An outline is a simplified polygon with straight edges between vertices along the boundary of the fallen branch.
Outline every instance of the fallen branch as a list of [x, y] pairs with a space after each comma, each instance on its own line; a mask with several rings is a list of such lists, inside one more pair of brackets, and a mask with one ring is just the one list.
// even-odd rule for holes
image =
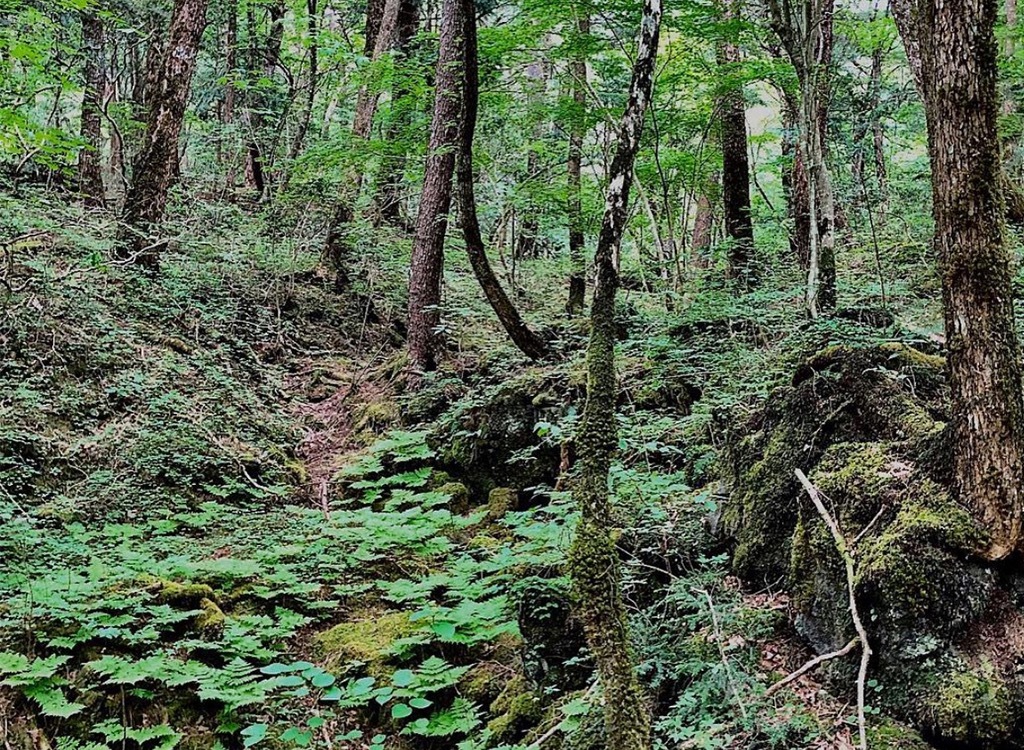
[[846, 573], [850, 612], [857, 635], [857, 639], [862, 646], [860, 667], [857, 682], [859, 744], [860, 750], [867, 750], [867, 741], [865, 707], [866, 677], [871, 654], [871, 650], [866, 630], [861, 620], [856, 601], [855, 586], [854, 558], [836, 520], [823, 504], [819, 492], [800, 469], [795, 469], [795, 475], [808, 494], [818, 513], [826, 524], [843, 559]]
[[775, 683], [766, 690], [764, 696], [769, 697], [801, 677], [823, 663], [849, 654], [860, 642], [859, 638], [854, 638], [841, 649], [822, 655], [816, 657], [808, 661], [801, 667]]

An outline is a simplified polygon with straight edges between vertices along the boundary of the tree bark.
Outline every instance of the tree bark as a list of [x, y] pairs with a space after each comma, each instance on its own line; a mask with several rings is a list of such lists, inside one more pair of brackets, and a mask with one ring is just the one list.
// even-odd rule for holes
[[256, 90], [256, 81], [261, 77], [272, 80], [278, 64], [283, 41], [284, 21], [286, 8], [284, 0], [276, 0], [268, 6], [269, 24], [267, 35], [262, 51], [258, 48], [255, 19], [250, 6], [249, 13], [250, 57], [250, 85], [255, 89], [247, 95], [247, 115], [249, 135], [246, 151], [247, 155], [246, 172], [249, 183], [255, 191], [258, 200], [262, 201], [268, 198], [271, 190], [270, 175], [268, 171], [269, 151], [262, 142], [264, 125], [263, 111], [266, 107], [265, 96]]
[[[569, 72], [572, 79], [573, 119], [570, 125], [567, 166], [568, 192], [569, 254], [570, 266], [569, 289], [566, 311], [572, 317], [582, 314], [585, 306], [586, 280], [585, 238], [582, 205], [582, 164], [583, 142], [586, 130], [587, 93], [587, 65], [585, 53], [577, 52], [569, 62]], [[581, 39], [587, 37], [590, 32], [589, 8], [575, 7], [576, 31]]]
[[83, 50], [85, 55], [83, 96], [81, 118], [81, 136], [86, 145], [79, 154], [78, 174], [80, 191], [85, 205], [92, 207], [104, 207], [105, 195], [101, 163], [103, 139], [102, 132], [102, 97], [106, 87], [106, 77], [104, 47], [104, 29], [102, 21], [93, 9], [82, 13], [82, 28]]
[[236, 180], [235, 161], [238, 155], [235, 134], [232, 129], [235, 121], [236, 91], [235, 77], [238, 69], [237, 54], [238, 9], [236, 0], [227, 0], [226, 7], [225, 40], [225, 58], [226, 80], [221, 117], [222, 124], [227, 132], [226, 139], [229, 145], [222, 155], [226, 172], [224, 177], [228, 190], [234, 189]]
[[[729, 85], [721, 100], [721, 135], [723, 159], [722, 184], [723, 215], [726, 234], [730, 241], [728, 253], [728, 276], [742, 288], [748, 289], [756, 285], [758, 276], [754, 255], [755, 250], [750, 195], [750, 182], [744, 89], [741, 81]], [[741, 62], [740, 51], [735, 43], [727, 41], [721, 45], [720, 60], [728, 75], [735, 74], [735, 68]], [[734, 0], [726, 14], [726, 18], [738, 18], [741, 10], [741, 3]]]
[[608, 485], [611, 463], [617, 440], [615, 408], [618, 387], [615, 366], [615, 303], [619, 279], [615, 259], [628, 216], [627, 205], [645, 112], [651, 97], [661, 18], [661, 0], [645, 0], [638, 49], [627, 103], [610, 172], [605, 212], [595, 255], [596, 283], [591, 312], [591, 333], [587, 353], [587, 398], [578, 437], [580, 471], [572, 492], [581, 514], [569, 554], [568, 566], [578, 610], [590, 650], [596, 662], [602, 690], [607, 746], [616, 750], [650, 750], [650, 716], [636, 676], [630, 646], [626, 611], [621, 594], [621, 578]]
[[990, 559], [1003, 559], [1021, 545], [1024, 504], [1024, 403], [1011, 282], [1011, 261], [1004, 235], [1001, 155], [997, 132], [998, 113], [996, 24], [996, 0], [963, 0], [955, 5], [937, 0], [919, 0], [916, 35], [920, 43], [922, 80], [931, 154], [936, 246], [941, 267], [953, 415], [954, 471], [958, 496], [973, 508], [991, 536], [983, 555]]
[[[529, 198], [522, 212], [523, 217], [515, 249], [516, 259], [537, 257], [539, 226], [539, 207]], [[547, 66], [540, 62], [533, 62], [526, 68], [526, 91], [527, 109], [537, 109], [543, 101], [548, 75]], [[533, 148], [529, 148], [527, 156], [526, 181], [531, 181], [538, 172], [538, 152]], [[532, 133], [532, 142], [539, 141], [545, 137], [546, 127], [544, 122], [537, 122]]]
[[159, 263], [160, 243], [154, 243], [152, 233], [164, 217], [169, 189], [178, 172], [178, 145], [201, 37], [206, 24], [207, 0], [176, 0], [175, 6], [159, 65], [147, 87], [146, 98], [149, 108], [143, 146], [133, 166], [133, 183], [126, 198], [123, 217], [124, 226], [118, 244], [118, 255], [123, 258], [136, 257], [141, 264], [155, 268]]
[[307, 0], [307, 34], [309, 38], [309, 46], [308, 53], [309, 57], [307, 85], [305, 103], [289, 152], [289, 159], [294, 160], [301, 154], [310, 125], [315, 102], [319, 76], [318, 63], [319, 48], [318, 43], [318, 0]]
[[473, 142], [477, 119], [479, 95], [479, 80], [475, 0], [463, 0], [462, 16], [465, 24], [464, 41], [464, 66], [462, 127], [457, 175], [459, 194], [459, 217], [468, 256], [472, 269], [492, 308], [515, 345], [531, 360], [541, 359], [548, 354], [547, 343], [529, 328], [508, 296], [494, 273], [488, 260], [477, 216], [474, 186], [473, 161]]
[[[380, 218], [387, 223], [409, 229], [403, 213], [404, 202], [402, 180], [406, 161], [407, 149], [401, 135], [403, 129], [411, 119], [411, 111], [406, 99], [409, 94], [407, 85], [399, 78], [392, 93], [392, 119], [387, 131], [386, 140], [390, 147], [379, 177], [375, 201]], [[419, 26], [419, 0], [402, 0], [399, 17], [395, 50], [403, 57], [407, 57]]]
[[433, 116], [411, 264], [408, 316], [408, 344], [412, 381], [414, 386], [419, 374], [436, 368], [438, 344], [436, 330], [439, 324], [445, 236], [447, 228], [457, 142], [459, 137], [459, 117], [461, 106], [463, 47], [464, 41], [463, 0], [444, 0], [441, 17], [439, 53], [436, 66]]
[[809, 316], [813, 319], [834, 309], [836, 304], [835, 231], [836, 211], [830, 171], [827, 161], [827, 126], [833, 42], [834, 0], [807, 0], [794, 6], [789, 0], [769, 0], [773, 26], [795, 70], [800, 86], [797, 149], [807, 175], [807, 200], [809, 219], [806, 307]]

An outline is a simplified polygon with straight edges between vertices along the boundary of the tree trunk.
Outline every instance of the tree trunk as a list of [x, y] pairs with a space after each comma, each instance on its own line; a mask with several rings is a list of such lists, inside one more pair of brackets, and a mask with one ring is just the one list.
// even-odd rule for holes
[[[569, 63], [569, 72], [572, 79], [573, 117], [570, 128], [567, 167], [568, 179], [569, 256], [570, 262], [569, 292], [566, 308], [568, 314], [574, 317], [582, 314], [585, 306], [586, 284], [586, 265], [584, 223], [582, 207], [582, 182], [581, 178], [583, 145], [586, 128], [587, 94], [587, 65], [585, 53], [577, 52]], [[588, 8], [576, 7], [576, 31], [582, 39], [590, 34], [590, 20]]]
[[[728, 276], [743, 288], [750, 288], [756, 284], [758, 275], [754, 255], [754, 239], [750, 197], [750, 181], [744, 91], [742, 83], [731, 84], [721, 100], [721, 135], [723, 159], [722, 184], [723, 215], [726, 234], [730, 241], [728, 256]], [[726, 69], [726, 75], [735, 75], [735, 69], [741, 61], [739, 47], [731, 42], [724, 42], [720, 50], [720, 61]], [[734, 1], [726, 17], [737, 18], [741, 10], [740, 2]]]
[[152, 234], [164, 217], [169, 189], [178, 172], [178, 144], [196, 62], [199, 44], [206, 22], [207, 0], [176, 0], [164, 48], [169, 54], [161, 54], [159, 71], [153, 75], [152, 84], [145, 94], [149, 109], [143, 146], [133, 166], [133, 184], [126, 198], [123, 218], [124, 226], [118, 244], [118, 255], [123, 258], [136, 257], [142, 264], [155, 268], [159, 262], [160, 245], [155, 243]]
[[451, 191], [459, 129], [461, 102], [464, 23], [462, 17], [463, 0], [444, 0], [441, 19], [439, 53], [436, 65], [433, 116], [411, 264], [408, 317], [410, 367], [414, 385], [420, 373], [435, 369], [437, 364], [437, 329], [440, 322], [440, 307], [445, 237], [451, 200]]
[[[329, 222], [325, 254], [336, 270], [336, 291], [342, 291], [348, 284], [349, 247], [348, 240], [351, 225], [355, 218], [355, 206], [361, 192], [364, 174], [359, 164], [355, 164], [348, 169], [345, 181]], [[368, 14], [366, 24], [368, 45], [372, 35], [374, 43], [371, 54], [371, 62], [375, 62], [391, 47], [397, 25], [400, 0], [387, 0], [383, 7], [371, 4], [369, 10], [378, 8], [384, 15], [379, 18], [371, 18]], [[380, 94], [365, 85], [359, 89], [352, 129], [353, 142], [359, 144], [369, 140]]]
[[1011, 282], [1011, 260], [1004, 236], [1001, 156], [998, 138], [997, 46], [994, 31], [997, 13], [995, 0], [962, 0], [958, 3], [920, 0], [917, 31], [922, 57], [922, 77], [931, 156], [936, 244], [941, 270], [953, 413], [955, 486], [962, 501], [972, 506], [992, 537], [984, 553], [988, 559], [1002, 559], [1021, 544], [1024, 471], [1024, 404]]
[[459, 216], [468, 255], [474, 273], [495, 313], [516, 346], [530, 359], [536, 360], [548, 355], [547, 343], [529, 328], [503, 289], [488, 260], [477, 216], [474, 188], [473, 159], [473, 142], [477, 120], [479, 93], [479, 80], [475, 0], [463, 0], [462, 14], [465, 25], [464, 42], [464, 76], [462, 126], [457, 177], [459, 192]]
[[82, 36], [85, 55], [84, 74], [84, 87], [81, 117], [81, 136], [86, 145], [79, 154], [79, 187], [85, 206], [101, 207], [106, 203], [101, 164], [103, 139], [102, 132], [102, 97], [105, 90], [106, 75], [104, 59], [104, 29], [102, 21], [94, 11], [85, 11], [82, 15]]
[[236, 180], [235, 161], [238, 155], [233, 127], [235, 119], [236, 91], [235, 77], [238, 69], [237, 56], [237, 32], [238, 16], [237, 0], [228, 0], [226, 9], [225, 42], [225, 58], [226, 80], [221, 118], [222, 124], [225, 128], [228, 146], [222, 155], [224, 162], [226, 187], [230, 190], [234, 189]]
[[783, 156], [788, 157], [782, 178], [783, 189], [787, 199], [787, 213], [792, 226], [790, 234], [790, 249], [801, 270], [806, 273], [810, 262], [810, 213], [808, 199], [809, 189], [807, 175], [801, 151], [797, 146], [798, 138], [799, 102], [793, 97], [786, 97], [786, 105], [784, 113], [784, 133], [782, 147]]
[[271, 190], [270, 177], [268, 171], [269, 153], [262, 142], [264, 121], [262, 110], [266, 109], [265, 96], [259, 93], [256, 84], [260, 77], [273, 80], [278, 63], [282, 45], [286, 8], [284, 0], [276, 0], [268, 6], [269, 26], [266, 39], [262, 51], [258, 51], [255, 19], [250, 6], [249, 13], [250, 57], [250, 84], [255, 89], [248, 94], [247, 111], [249, 138], [247, 145], [246, 175], [250, 185], [254, 188], [258, 200], [262, 201], [268, 198]]
[[784, 0], [769, 0], [773, 26], [794, 67], [800, 86], [797, 150], [807, 174], [807, 200], [809, 220], [806, 309], [812, 319], [835, 308], [836, 302], [835, 234], [836, 212], [831, 176], [827, 161], [827, 127], [833, 43], [834, 0], [810, 0], [796, 6]]
[[[386, 140], [390, 147], [382, 167], [375, 200], [380, 218], [387, 223], [409, 229], [403, 213], [404, 200], [402, 183], [407, 149], [401, 134], [411, 118], [412, 113], [406, 99], [409, 94], [407, 86], [400, 77], [392, 93], [392, 119], [387, 131]], [[419, 28], [419, 0], [402, 0], [399, 17], [395, 48], [402, 57], [407, 57], [411, 51], [410, 46]]]
[[[538, 252], [539, 208], [529, 197], [522, 212], [523, 218], [516, 244], [515, 253], [517, 259], [536, 257]], [[538, 108], [543, 101], [547, 83], [548, 72], [546, 65], [540, 62], [533, 62], [526, 68], [526, 90], [525, 94], [528, 110]], [[535, 179], [538, 169], [538, 154], [535, 148], [528, 148], [526, 177], [527, 183]], [[544, 138], [546, 131], [545, 122], [537, 122], [533, 130], [531, 142], [537, 142]]]
[[305, 139], [310, 126], [315, 101], [319, 75], [318, 64], [318, 0], [307, 0], [307, 34], [309, 38], [309, 56], [307, 85], [305, 103], [295, 135], [293, 139], [289, 153], [289, 160], [295, 160], [301, 153]]
[[640, 36], [629, 95], [610, 172], [606, 207], [595, 255], [597, 277], [591, 312], [591, 331], [587, 354], [587, 399], [578, 436], [580, 471], [572, 492], [581, 513], [567, 562], [574, 594], [591, 654], [595, 659], [602, 688], [607, 747], [617, 750], [649, 750], [651, 745], [649, 712], [636, 677], [630, 646], [626, 611], [621, 594], [621, 578], [609, 492], [609, 473], [617, 439], [615, 408], [618, 388], [615, 366], [615, 303], [619, 279], [615, 258], [626, 225], [629, 194], [645, 111], [651, 96], [661, 17], [661, 0], [645, 0]]
[[711, 191], [717, 184], [719, 178], [716, 173], [709, 177], [708, 183], [697, 198], [691, 241], [691, 250], [695, 266], [706, 269], [711, 265], [708, 257], [712, 243], [714, 223], [714, 208], [709, 195]]

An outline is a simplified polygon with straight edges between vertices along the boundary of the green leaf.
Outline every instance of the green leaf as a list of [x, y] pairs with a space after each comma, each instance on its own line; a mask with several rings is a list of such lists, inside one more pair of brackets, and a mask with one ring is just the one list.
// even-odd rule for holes
[[396, 671], [392, 677], [392, 683], [398, 687], [407, 687], [413, 683], [415, 676], [411, 670], [406, 669], [402, 669]]
[[265, 724], [252, 724], [241, 731], [240, 733], [244, 740], [243, 744], [245, 748], [251, 747], [263, 740], [268, 733], [269, 725]]
[[391, 714], [394, 719], [401, 719], [406, 718], [412, 714], [413, 710], [409, 705], [400, 703], [392, 706]]

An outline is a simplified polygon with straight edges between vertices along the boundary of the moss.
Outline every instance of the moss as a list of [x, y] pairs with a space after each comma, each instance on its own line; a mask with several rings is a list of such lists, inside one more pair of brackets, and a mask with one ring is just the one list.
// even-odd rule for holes
[[525, 677], [518, 675], [509, 682], [499, 696], [490, 706], [490, 712], [497, 717], [488, 722], [487, 728], [491, 731], [495, 744], [508, 744], [523, 736], [529, 729], [537, 725], [543, 718], [543, 709], [539, 697], [534, 693]]
[[498, 487], [491, 490], [488, 496], [488, 518], [492, 521], [496, 521], [500, 520], [510, 511], [518, 509], [518, 494], [516, 490], [506, 487]]
[[470, 508], [470, 494], [468, 489], [464, 483], [451, 481], [441, 485], [436, 488], [436, 492], [449, 496], [449, 501], [448, 508], [452, 513], [459, 514], [465, 513]]
[[148, 587], [155, 595], [158, 601], [173, 605], [198, 605], [204, 598], [215, 602], [216, 598], [213, 588], [206, 584], [188, 583], [157, 579], [151, 582]]
[[494, 661], [477, 663], [463, 676], [458, 685], [460, 694], [477, 704], [486, 705], [494, 703], [499, 697], [507, 684], [513, 679], [509, 675], [509, 669], [504, 665]]
[[1014, 727], [1015, 714], [1009, 692], [1005, 684], [992, 674], [985, 674], [979, 671], [955, 670], [945, 676], [938, 685], [928, 707], [934, 733], [945, 740], [967, 743], [973, 748], [995, 747], [1010, 737]]
[[212, 600], [204, 597], [199, 603], [200, 614], [196, 618], [194, 623], [196, 628], [201, 634], [213, 636], [219, 635], [223, 631], [225, 620], [225, 615], [219, 606]]
[[398, 406], [394, 401], [383, 399], [372, 401], [360, 406], [354, 417], [354, 426], [356, 431], [362, 431], [367, 430], [379, 434], [381, 430], [397, 423], [400, 417]]
[[317, 640], [324, 654], [331, 663], [342, 665], [348, 662], [358, 662], [366, 665], [367, 673], [378, 678], [388, 674], [392, 652], [397, 641], [410, 636], [417, 630], [417, 626], [411, 622], [406, 612], [381, 612], [367, 611], [357, 615], [353, 620], [339, 624], [318, 636]]
[[874, 750], [931, 750], [931, 746], [921, 737], [919, 733], [909, 727], [894, 722], [890, 720], [885, 720], [876, 725], [868, 727], [868, 747]]

